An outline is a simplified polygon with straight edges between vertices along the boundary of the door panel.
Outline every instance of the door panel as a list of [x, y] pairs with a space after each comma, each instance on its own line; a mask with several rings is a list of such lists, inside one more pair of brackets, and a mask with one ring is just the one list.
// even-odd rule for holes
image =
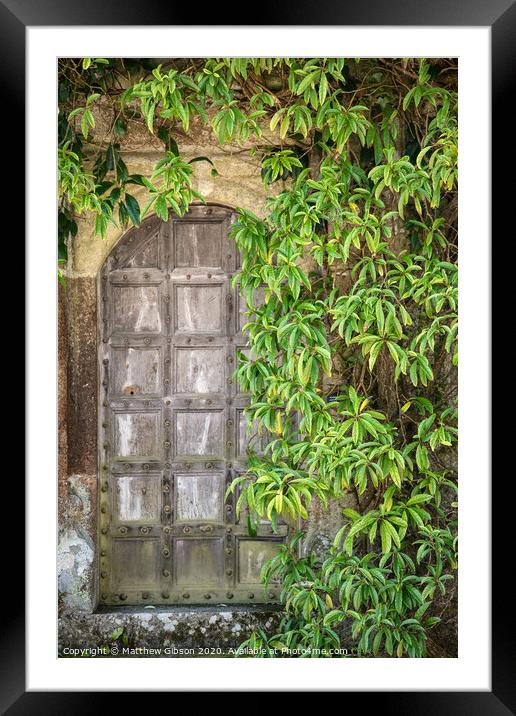
[[259, 522], [255, 538], [248, 536], [246, 519], [235, 520], [235, 496], [224, 496], [234, 476], [245, 472], [249, 449], [263, 450], [265, 436], [249, 434], [244, 411], [249, 399], [235, 384], [236, 353], [247, 350], [242, 327], [247, 321], [245, 303], [230, 283], [238, 264], [234, 244], [226, 239], [234, 215], [228, 208], [195, 206], [183, 218], [173, 217], [166, 224], [154, 216], [126, 234], [106, 261], [99, 279], [99, 465], [100, 479], [99, 504], [100, 602], [106, 604], [184, 604], [274, 602], [279, 596], [276, 585], [265, 592], [259, 578], [262, 563], [275, 553], [288, 531], [282, 523], [276, 535], [267, 520]]

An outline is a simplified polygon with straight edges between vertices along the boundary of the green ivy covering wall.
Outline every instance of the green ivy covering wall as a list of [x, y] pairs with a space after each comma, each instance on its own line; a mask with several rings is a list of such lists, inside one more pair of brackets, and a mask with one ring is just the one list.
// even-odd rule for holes
[[[428, 639], [453, 596], [457, 561], [457, 539], [455, 445], [457, 438], [457, 61], [451, 59], [236, 58], [173, 60], [158, 66], [148, 60], [62, 59], [59, 66], [59, 269], [66, 264], [67, 245], [77, 232], [76, 215], [93, 212], [100, 241], [110, 223], [137, 225], [151, 211], [166, 221], [170, 210], [182, 216], [192, 202], [204, 200], [192, 187], [193, 161], [213, 162], [207, 156], [184, 162], [179, 152], [178, 129], [187, 133], [194, 120], [210, 126], [222, 145], [260, 138], [253, 151], [260, 153], [263, 183], [282, 186], [269, 201], [265, 219], [242, 209], [231, 233], [244, 259], [237, 277], [249, 311], [250, 355], [239, 355], [238, 380], [251, 395], [250, 420], [269, 436], [266, 456], [252, 455], [242, 482], [238, 508], [249, 510], [248, 528], [252, 535], [257, 518], [304, 520], [314, 498], [325, 504], [351, 493], [356, 508], [344, 510], [343, 525], [326, 555], [299, 554], [300, 533], [263, 570], [263, 580], [281, 579], [286, 615], [277, 634], [255, 633], [241, 648], [260, 648], [262, 655], [275, 657], [294, 649], [306, 649], [305, 656], [324, 656], [340, 646], [343, 629], [349, 624], [358, 655], [426, 656]], [[120, 147], [130, 121], [139, 121], [163, 142], [163, 154], [151, 176], [129, 175]], [[95, 136], [96, 106], [101, 104], [112, 112], [108, 135], [100, 143]], [[145, 186], [150, 198], [143, 207], [130, 191], [133, 185]]]

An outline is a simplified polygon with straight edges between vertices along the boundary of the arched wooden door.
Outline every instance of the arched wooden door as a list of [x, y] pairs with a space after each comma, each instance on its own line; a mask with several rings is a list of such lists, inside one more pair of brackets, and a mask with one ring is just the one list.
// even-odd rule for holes
[[229, 285], [238, 264], [235, 245], [226, 238], [234, 213], [222, 206], [193, 206], [185, 217], [173, 217], [166, 223], [153, 216], [125, 234], [106, 261], [99, 277], [99, 475], [99, 592], [101, 604], [162, 604], [239, 603], [277, 601], [278, 591], [274, 587], [265, 592], [259, 578], [262, 562], [274, 554], [283, 537], [273, 533], [268, 523], [261, 524], [255, 537], [248, 536], [245, 518], [235, 519], [235, 497], [225, 498], [225, 490], [235, 475], [245, 468], [248, 439], [243, 410], [247, 400], [233, 380], [237, 351], [247, 344], [241, 329], [246, 320], [238, 291]]

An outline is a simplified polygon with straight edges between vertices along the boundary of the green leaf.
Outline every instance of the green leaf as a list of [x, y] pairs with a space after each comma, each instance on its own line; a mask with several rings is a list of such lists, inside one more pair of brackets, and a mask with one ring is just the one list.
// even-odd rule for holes
[[126, 192], [125, 195], [125, 204], [130, 218], [134, 225], [137, 226], [140, 224], [140, 207], [138, 202], [136, 198]]
[[168, 221], [169, 216], [169, 212], [166, 200], [161, 194], [157, 199], [155, 205], [155, 209], [156, 215], [164, 221]]

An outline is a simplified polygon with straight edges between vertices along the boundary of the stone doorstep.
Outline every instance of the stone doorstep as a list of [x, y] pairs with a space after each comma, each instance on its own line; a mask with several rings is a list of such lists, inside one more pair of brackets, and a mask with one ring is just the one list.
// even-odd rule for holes
[[[144, 609], [137, 607], [122, 607], [112, 610], [105, 608], [92, 613], [70, 609], [61, 614], [58, 621], [59, 653], [63, 657], [72, 655], [62, 652], [66, 649], [92, 649], [112, 644], [111, 634], [118, 628], [123, 628], [123, 633], [117, 643], [120, 652], [122, 635], [128, 636], [128, 648], [159, 649], [164, 653], [153, 654], [125, 654], [129, 656], [222, 656], [229, 649], [238, 647], [256, 628], [263, 628], [269, 635], [275, 632], [283, 614], [281, 608], [255, 606], [227, 607], [220, 605], [207, 607], [201, 606], [187, 610], [182, 607], [157, 607], [153, 609]], [[166, 653], [165, 651], [192, 649], [197, 653]]]

